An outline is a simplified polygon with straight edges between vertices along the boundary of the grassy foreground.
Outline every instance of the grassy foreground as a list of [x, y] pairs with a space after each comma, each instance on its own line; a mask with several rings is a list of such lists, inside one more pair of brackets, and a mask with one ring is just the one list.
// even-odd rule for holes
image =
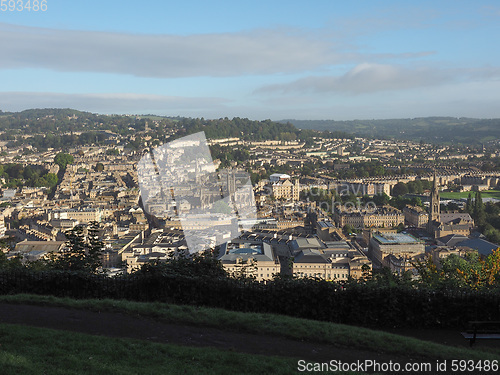
[[211, 308], [175, 305], [163, 303], [144, 303], [119, 300], [77, 300], [47, 296], [29, 295], [15, 295], [11, 296], [0, 296], [0, 302], [66, 307], [96, 311], [119, 312], [138, 317], [148, 317], [162, 322], [218, 328], [224, 330], [285, 337], [293, 339], [330, 344], [344, 348], [348, 348], [372, 351], [403, 356], [410, 354], [417, 357], [438, 360], [447, 359], [481, 359], [500, 360], [500, 349], [482, 348], [478, 347], [473, 349], [453, 347], [416, 339], [363, 328], [276, 315], [271, 314], [243, 313]]
[[5, 375], [17, 374], [30, 375], [48, 374], [53, 375], [104, 375], [191, 374], [195, 375], [204, 374], [291, 374], [297, 370], [297, 359], [242, 354], [209, 348], [195, 348], [173, 345], [153, 343], [139, 340], [112, 338], [26, 326], [0, 324], [0, 374]]

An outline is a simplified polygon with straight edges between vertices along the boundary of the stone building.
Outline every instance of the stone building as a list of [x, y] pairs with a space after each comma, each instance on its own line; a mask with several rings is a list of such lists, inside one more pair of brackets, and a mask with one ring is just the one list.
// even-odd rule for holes
[[376, 227], [374, 228], [381, 227], [385, 228], [398, 226], [400, 224], [404, 223], [404, 214], [399, 210], [389, 206], [378, 207], [380, 208], [366, 209], [359, 209], [355, 208], [352, 210], [346, 209], [342, 207], [336, 207], [334, 213], [334, 219], [338, 227], [344, 227], [345, 225], [349, 225], [357, 229]]
[[289, 201], [299, 201], [300, 189], [298, 178], [293, 184], [290, 179], [285, 179], [287, 180], [282, 180], [271, 183], [270, 186], [274, 199], [283, 199]]
[[260, 241], [254, 241], [246, 239], [234, 239], [230, 242], [227, 242], [220, 246], [218, 257], [226, 271], [233, 276], [253, 276], [258, 281], [272, 280], [275, 275], [280, 274], [281, 270], [281, 266], [275, 250], [270, 244]]
[[430, 196], [430, 203], [427, 227], [427, 232], [435, 238], [437, 238], [452, 234], [458, 234], [468, 236], [471, 232], [474, 226], [474, 222], [468, 213], [452, 213], [440, 214], [440, 199], [436, 176], [434, 172], [434, 178], [433, 185]]
[[372, 236], [369, 245], [369, 256], [373, 263], [374, 267], [388, 267], [395, 272], [400, 273], [413, 269], [412, 262], [424, 256], [425, 254], [425, 243], [408, 234], [398, 233], [377, 233]]
[[422, 207], [416, 206], [406, 206], [403, 210], [404, 217], [405, 219], [405, 223], [409, 226], [421, 228], [425, 228], [428, 222], [428, 214]]

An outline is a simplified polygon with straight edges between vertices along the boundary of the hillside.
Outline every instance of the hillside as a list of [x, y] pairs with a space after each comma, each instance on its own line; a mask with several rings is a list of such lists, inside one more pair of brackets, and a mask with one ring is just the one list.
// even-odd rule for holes
[[427, 143], [457, 144], [472, 145], [497, 141], [500, 139], [500, 119], [484, 119], [441, 117], [427, 117], [423, 118], [403, 119], [341, 121], [329, 120], [284, 120], [280, 122], [289, 122], [301, 129], [312, 129], [322, 131], [340, 131], [349, 132], [357, 136], [372, 138], [388, 138], [412, 140], [417, 142], [422, 140]]
[[204, 130], [207, 138], [214, 139], [237, 137], [252, 141], [274, 140], [291, 141], [299, 139], [303, 141], [311, 141], [313, 137], [320, 136], [327, 138], [354, 138], [346, 132], [333, 132], [325, 131], [321, 133], [315, 131], [298, 129], [290, 123], [282, 123], [269, 120], [257, 121], [239, 117], [214, 119], [171, 117], [144, 115], [131, 116], [121, 115], [107, 115], [97, 114], [70, 109], [31, 109], [20, 112], [0, 112], [0, 140], [10, 141], [9, 146], [20, 146], [26, 143], [30, 144], [38, 149], [57, 148], [105, 143], [108, 138], [112, 136], [130, 137], [134, 139], [140, 134], [157, 138], [162, 142]]
[[[250, 374], [284, 374], [295, 373], [300, 359], [308, 363], [328, 363], [333, 360], [344, 363], [356, 363], [368, 360], [380, 363], [398, 363], [402, 366], [448, 362], [450, 367], [452, 359], [472, 360], [476, 363], [498, 363], [499, 349], [482, 342], [469, 349], [467, 341], [455, 330], [425, 330], [397, 332], [405, 336], [357, 327], [287, 317], [269, 314], [240, 313], [223, 310], [161, 303], [142, 303], [114, 300], [78, 300], [31, 295], [0, 296], [0, 364], [3, 374], [35, 374], [40, 373], [63, 374], [111, 373], [130, 374], [142, 373], [217, 374], [241, 373]], [[373, 372], [368, 369], [354, 373]]]
[[[143, 115], [134, 116], [97, 114], [70, 109], [32, 109], [19, 112], [0, 112], [0, 140], [14, 141], [21, 135], [34, 136], [26, 139], [36, 147], [55, 147], [89, 143], [85, 140], [104, 141], [109, 134], [102, 133], [106, 131], [125, 136], [145, 132], [147, 122], [151, 132], [165, 134], [170, 129], [180, 130], [179, 136], [204, 130], [209, 139], [239, 137], [250, 140], [294, 140], [299, 139], [306, 141], [315, 136], [322, 136], [326, 138], [351, 138], [355, 135], [370, 138], [401, 139], [440, 144], [460, 144], [467, 145], [494, 144], [500, 140], [500, 119], [484, 119], [441, 117], [431, 117], [408, 119], [362, 120], [343, 121], [327, 120], [289, 120], [273, 121], [269, 120], [257, 121], [239, 117], [214, 119], [174, 117]], [[61, 139], [55, 142], [52, 138], [73, 132], [81, 133], [77, 139]], [[48, 135], [50, 139], [42, 139]]]

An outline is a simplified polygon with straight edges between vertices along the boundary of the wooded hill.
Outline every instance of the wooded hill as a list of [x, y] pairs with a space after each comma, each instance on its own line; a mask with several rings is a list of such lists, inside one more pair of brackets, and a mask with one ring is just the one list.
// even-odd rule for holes
[[132, 136], [136, 139], [139, 134], [148, 134], [162, 142], [204, 130], [206, 137], [212, 139], [236, 137], [253, 141], [274, 140], [288, 141], [299, 140], [312, 143], [313, 137], [332, 138], [354, 138], [346, 132], [339, 132], [304, 130], [298, 129], [290, 123], [282, 123], [269, 120], [257, 121], [236, 117], [232, 119], [226, 118], [215, 119], [172, 117], [166, 117], [147, 115], [128, 116], [124, 115], [103, 115], [69, 109], [32, 109], [13, 113], [0, 111], [0, 140], [12, 141], [11, 146], [18, 146], [27, 142], [38, 149], [44, 149], [49, 147], [60, 148], [82, 145], [103, 143], [112, 135], [119, 135], [123, 137]]
[[371, 138], [401, 139], [438, 144], [454, 144], [475, 145], [496, 142], [500, 141], [500, 119], [486, 119], [439, 117], [423, 117], [425, 118], [402, 119], [341, 121], [329, 120], [282, 120], [283, 123], [289, 122], [301, 129], [312, 129], [322, 131], [343, 131], [359, 136]]

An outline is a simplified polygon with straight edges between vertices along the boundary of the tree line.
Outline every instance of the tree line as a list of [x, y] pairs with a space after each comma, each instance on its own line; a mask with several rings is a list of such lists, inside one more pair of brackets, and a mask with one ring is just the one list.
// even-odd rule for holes
[[58, 178], [56, 174], [50, 173], [41, 165], [29, 165], [23, 166], [22, 164], [11, 163], [0, 165], [0, 175], [5, 181], [2, 187], [9, 188], [16, 188], [25, 186], [30, 187], [45, 187], [52, 188], [56, 186], [58, 182]]
[[474, 193], [470, 191], [465, 208], [465, 212], [469, 213], [474, 220], [476, 225], [487, 238], [490, 241], [497, 244], [500, 244], [500, 202], [495, 203], [491, 202], [484, 204], [482, 200], [481, 192], [478, 191]]

